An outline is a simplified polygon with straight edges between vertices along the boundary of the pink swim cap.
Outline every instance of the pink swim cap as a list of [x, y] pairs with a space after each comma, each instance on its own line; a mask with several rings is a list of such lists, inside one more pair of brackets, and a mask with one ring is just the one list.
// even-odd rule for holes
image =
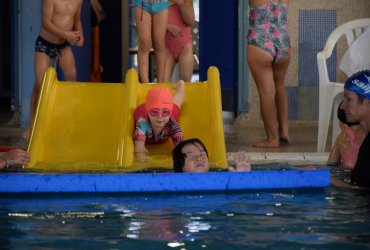
[[148, 91], [146, 98], [146, 102], [145, 106], [147, 111], [152, 109], [159, 108], [163, 108], [168, 109], [172, 111], [173, 107], [173, 95], [169, 89], [164, 87], [154, 87]]

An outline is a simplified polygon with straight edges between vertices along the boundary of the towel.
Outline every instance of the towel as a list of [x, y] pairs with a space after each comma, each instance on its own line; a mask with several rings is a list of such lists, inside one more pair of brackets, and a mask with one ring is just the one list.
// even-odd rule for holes
[[340, 63], [339, 68], [349, 77], [355, 73], [364, 70], [370, 70], [370, 28], [367, 28], [349, 47], [345, 53]]

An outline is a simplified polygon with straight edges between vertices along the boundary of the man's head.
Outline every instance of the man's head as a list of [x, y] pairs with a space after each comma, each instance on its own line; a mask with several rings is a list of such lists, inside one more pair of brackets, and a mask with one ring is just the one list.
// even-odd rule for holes
[[176, 145], [173, 151], [173, 167], [175, 172], [195, 172], [199, 173], [208, 172], [209, 170], [208, 152], [204, 144], [196, 138], [185, 140]]
[[356, 73], [348, 78], [345, 83], [344, 88], [353, 92], [354, 92], [359, 95], [365, 99], [370, 99], [370, 70], [365, 70], [357, 73]]
[[340, 122], [350, 127], [355, 125], [359, 125], [359, 122], [357, 121], [353, 122], [352, 120], [352, 122], [348, 121], [344, 111], [341, 107], [342, 102], [338, 107], [337, 112], [337, 117]]
[[342, 104], [339, 106], [344, 110], [347, 120], [347, 121], [351, 122], [360, 121], [360, 122], [369, 116], [370, 108], [370, 70], [364, 70], [366, 71], [361, 71], [349, 77], [345, 83], [344, 90], [344, 96]]
[[157, 126], [164, 126], [169, 120], [173, 107], [173, 95], [168, 88], [162, 87], [154, 87], [149, 90], [146, 97], [146, 101], [145, 105], [147, 113], [152, 123]]

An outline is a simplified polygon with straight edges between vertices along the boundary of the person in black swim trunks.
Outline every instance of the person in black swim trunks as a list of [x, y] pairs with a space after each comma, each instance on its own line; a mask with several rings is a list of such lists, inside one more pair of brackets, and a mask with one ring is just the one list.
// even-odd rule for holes
[[[63, 1], [53, 0], [42, 0], [42, 24], [39, 37], [36, 39], [35, 46], [34, 71], [35, 71], [35, 81], [32, 93], [30, 107], [30, 121], [32, 126], [39, 95], [41, 88], [43, 75], [47, 67], [51, 65], [52, 60], [55, 60], [57, 64], [61, 69], [66, 81], [76, 81], [76, 77], [77, 73], [74, 56], [70, 45], [81, 47], [83, 45], [84, 41], [81, 18], [81, 9], [83, 0], [67, 0]], [[30, 132], [30, 127], [24, 131], [23, 138], [27, 141], [29, 140]]]

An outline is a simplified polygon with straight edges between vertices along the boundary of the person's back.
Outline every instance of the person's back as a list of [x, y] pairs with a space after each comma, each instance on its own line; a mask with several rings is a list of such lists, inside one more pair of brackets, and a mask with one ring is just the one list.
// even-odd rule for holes
[[260, 100], [260, 108], [266, 134], [266, 138], [259, 141], [253, 144], [254, 147], [264, 147], [268, 148], [279, 147], [281, 143], [290, 143], [291, 141], [289, 134], [288, 121], [288, 100], [285, 85], [285, 78], [289, 64], [291, 48], [287, 22], [289, 0], [251, 0], [248, 5], [250, 5], [247, 52], [247, 59], [249, 67], [257, 88]]

